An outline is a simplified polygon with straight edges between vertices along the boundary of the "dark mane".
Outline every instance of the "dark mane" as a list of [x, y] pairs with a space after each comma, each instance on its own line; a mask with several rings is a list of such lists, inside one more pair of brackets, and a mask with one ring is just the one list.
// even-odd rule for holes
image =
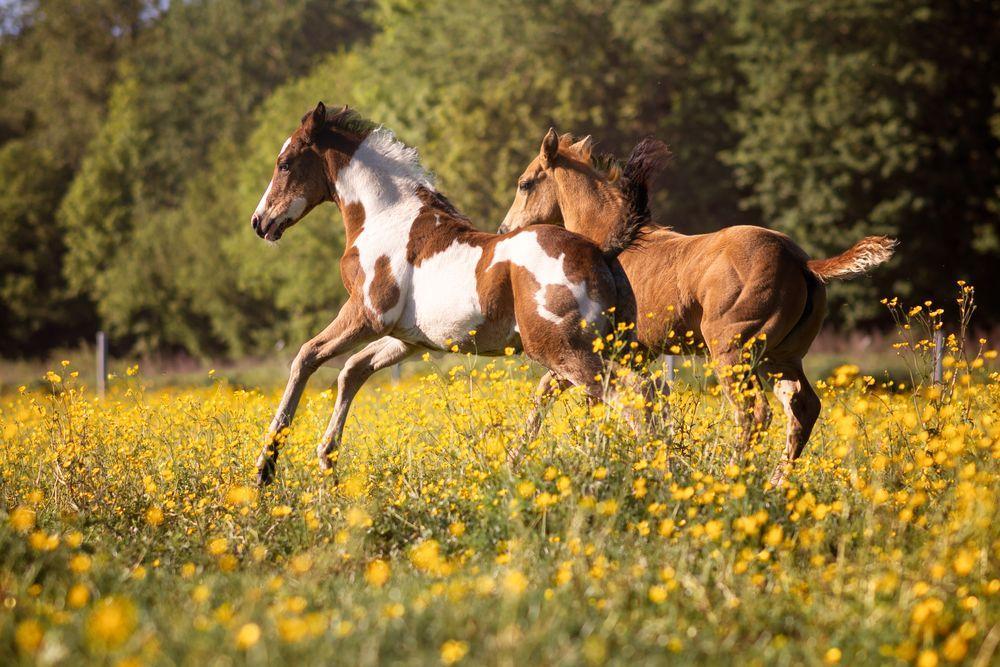
[[[345, 132], [364, 136], [378, 128], [379, 124], [367, 119], [355, 110], [345, 105], [339, 109], [327, 108], [326, 113], [326, 128], [340, 130]], [[309, 115], [308, 111], [302, 118], [300, 122], [304, 123]]]
[[592, 155], [590, 161], [593, 168], [607, 178], [609, 182], [617, 182], [621, 176], [624, 168], [624, 165], [618, 157], [611, 153], [601, 153]]
[[436, 190], [420, 187], [417, 192], [418, 196], [425, 205], [435, 208], [445, 213], [450, 217], [456, 220], [473, 225], [470, 219], [463, 213], [443, 194]]

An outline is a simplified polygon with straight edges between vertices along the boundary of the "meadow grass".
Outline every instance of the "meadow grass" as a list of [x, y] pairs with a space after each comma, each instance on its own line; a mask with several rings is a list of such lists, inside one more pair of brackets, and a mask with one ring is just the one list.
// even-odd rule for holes
[[618, 664], [660, 663], [833, 664], [992, 664], [1000, 641], [1000, 534], [997, 492], [1000, 479], [1000, 376], [993, 351], [968, 352], [952, 338], [944, 383], [931, 385], [924, 374], [927, 346], [919, 340], [901, 341], [901, 354], [915, 361], [913, 383], [881, 382], [846, 365], [818, 384], [824, 411], [804, 457], [782, 490], [766, 482], [783, 446], [784, 419], [780, 413], [739, 466], [729, 463], [735, 434], [730, 408], [700, 370], [675, 383], [668, 420], [639, 438], [610, 408], [590, 407], [573, 391], [559, 402], [517, 466], [507, 462], [530, 409], [534, 372], [521, 358], [428, 360], [399, 385], [378, 381], [362, 390], [348, 424], [335, 478], [320, 473], [313, 450], [333, 407], [334, 391], [309, 392], [283, 447], [277, 483], [261, 492], [252, 486], [253, 464], [279, 393], [238, 389], [221, 380], [200, 388], [144, 388], [142, 373], [117, 379], [108, 398], [96, 400], [68, 365], [50, 371], [45, 392], [26, 389], [0, 402], [0, 663], [7, 664]]

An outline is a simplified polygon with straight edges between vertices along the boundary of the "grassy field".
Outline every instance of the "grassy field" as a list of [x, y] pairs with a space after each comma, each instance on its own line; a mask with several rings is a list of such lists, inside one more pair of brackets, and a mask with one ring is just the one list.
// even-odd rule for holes
[[520, 440], [535, 373], [517, 356], [488, 362], [452, 357], [420, 362], [398, 386], [377, 379], [362, 391], [349, 421], [336, 479], [320, 474], [313, 450], [333, 407], [333, 391], [309, 391], [282, 453], [277, 483], [260, 493], [252, 486], [253, 464], [279, 391], [244, 390], [206, 374], [200, 387], [146, 389], [142, 373], [117, 377], [107, 400], [95, 400], [71, 365], [52, 368], [44, 388], [10, 392], [0, 402], [0, 664], [499, 664], [745, 663], [750, 664], [996, 664], [1000, 639], [1000, 507], [1000, 376], [993, 352], [947, 357], [945, 384], [930, 386], [920, 374], [926, 351], [914, 344], [916, 385], [882, 382], [841, 366], [819, 385], [825, 409], [808, 449], [785, 489], [770, 489], [766, 482], [782, 446], [784, 418], [779, 414], [742, 465], [731, 465], [731, 410], [701, 371], [689, 371], [673, 389], [669, 422], [638, 438], [611, 410], [588, 407], [574, 391], [561, 399], [518, 467], [507, 463], [506, 448]]

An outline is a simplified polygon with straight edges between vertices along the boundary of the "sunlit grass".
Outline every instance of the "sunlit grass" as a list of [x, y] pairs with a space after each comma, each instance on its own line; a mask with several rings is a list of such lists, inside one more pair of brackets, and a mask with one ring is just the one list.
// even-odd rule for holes
[[923, 665], [995, 660], [1000, 633], [1000, 530], [996, 522], [1000, 456], [1000, 377], [992, 351], [965, 352], [952, 340], [943, 384], [931, 385], [923, 375], [926, 347], [912, 341], [913, 384], [882, 383], [843, 366], [819, 385], [825, 409], [808, 448], [785, 489], [772, 490], [766, 482], [784, 444], [781, 410], [743, 466], [729, 465], [730, 447], [736, 436], [728, 407], [709, 381], [674, 386], [669, 424], [639, 439], [610, 409], [590, 408], [573, 391], [559, 403], [518, 467], [507, 463], [507, 450], [520, 439], [534, 384], [529, 368], [517, 356], [479, 363], [452, 357], [395, 386], [379, 382], [361, 391], [346, 432], [336, 479], [321, 474], [313, 453], [333, 406], [333, 391], [309, 392], [280, 457], [278, 483], [262, 492], [252, 486], [253, 464], [278, 393], [237, 390], [220, 381], [203, 388], [142, 390], [142, 375], [120, 378], [104, 402], [81, 390], [72, 366], [52, 368], [47, 392], [26, 391], [3, 401], [0, 461], [0, 663], [199, 663], [224, 654], [239, 662], [547, 664], [733, 661], [764, 664], [912, 662]]

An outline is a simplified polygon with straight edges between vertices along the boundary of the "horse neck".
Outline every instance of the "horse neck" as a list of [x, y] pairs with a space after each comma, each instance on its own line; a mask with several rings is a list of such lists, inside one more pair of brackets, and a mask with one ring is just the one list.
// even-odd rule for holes
[[432, 188], [428, 177], [415, 161], [415, 154], [390, 136], [373, 133], [360, 144], [346, 165], [336, 171], [335, 190], [347, 233], [349, 246], [354, 245], [361, 239], [366, 243], [375, 243], [388, 255], [396, 251], [405, 252], [411, 226], [424, 204], [419, 193], [422, 188]]
[[624, 213], [624, 200], [614, 186], [600, 182], [583, 182], [573, 179], [577, 182], [560, 183], [559, 199], [565, 227], [571, 231], [580, 234], [600, 246], [605, 242], [613, 227]]

